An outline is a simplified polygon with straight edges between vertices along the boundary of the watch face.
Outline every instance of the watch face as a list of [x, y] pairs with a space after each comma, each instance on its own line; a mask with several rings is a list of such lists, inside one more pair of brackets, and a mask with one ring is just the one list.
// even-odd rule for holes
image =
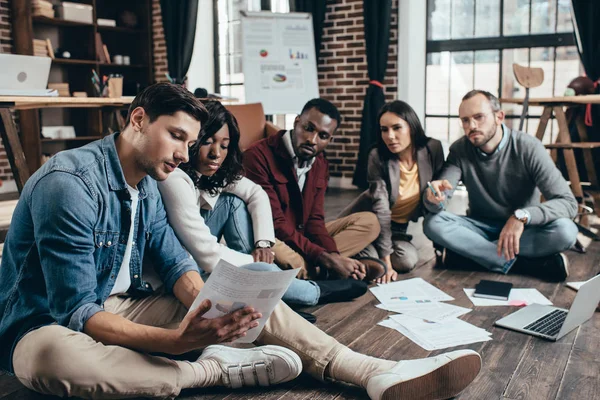
[[526, 213], [522, 210], [518, 209], [520, 210], [516, 210], [515, 213], [516, 218], [520, 220], [526, 218]]

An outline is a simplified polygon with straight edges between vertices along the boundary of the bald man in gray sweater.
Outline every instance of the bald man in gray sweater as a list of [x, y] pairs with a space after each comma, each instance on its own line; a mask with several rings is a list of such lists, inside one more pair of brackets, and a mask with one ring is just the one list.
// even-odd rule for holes
[[[425, 207], [432, 213], [425, 217], [424, 226], [425, 234], [435, 243], [445, 248], [444, 263], [450, 265], [466, 258], [490, 270], [506, 274], [518, 262], [519, 268], [550, 281], [563, 281], [568, 275], [567, 257], [561, 252], [570, 248], [575, 242], [578, 229], [572, 220], [577, 213], [577, 202], [565, 180], [540, 141], [533, 136], [510, 129], [503, 124], [504, 118], [498, 99], [489, 92], [474, 90], [464, 96], [459, 109], [459, 116], [466, 135], [451, 145], [449, 156], [439, 177], [424, 194]], [[466, 184], [469, 200], [469, 215], [465, 217], [455, 215], [445, 211], [446, 200], [450, 197], [459, 180]], [[541, 202], [541, 194], [546, 201]]]

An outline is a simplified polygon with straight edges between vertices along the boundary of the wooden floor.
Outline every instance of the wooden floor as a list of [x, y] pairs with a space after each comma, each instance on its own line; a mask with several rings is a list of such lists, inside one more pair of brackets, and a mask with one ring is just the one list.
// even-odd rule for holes
[[[401, 278], [421, 277], [457, 299], [450, 303], [474, 309], [461, 318], [493, 333], [493, 341], [460, 347], [479, 351], [483, 360], [483, 370], [474, 382], [457, 398], [464, 399], [540, 399], [570, 399], [583, 400], [600, 399], [600, 312], [582, 326], [555, 343], [549, 342], [526, 335], [494, 327], [493, 322], [517, 309], [513, 307], [486, 307], [474, 308], [463, 292], [462, 288], [472, 288], [481, 279], [502, 279], [512, 282], [516, 288], [536, 288], [551, 300], [556, 306], [568, 308], [576, 293], [562, 284], [551, 284], [531, 277], [509, 275], [505, 277], [485, 272], [436, 269], [429, 242], [422, 236], [414, 237], [419, 244], [422, 259], [418, 268]], [[305, 309], [318, 316], [317, 326], [354, 350], [367, 354], [392, 360], [413, 359], [443, 353], [425, 351], [396, 331], [375, 325], [389, 314], [374, 306], [379, 303], [369, 292], [353, 302], [327, 305]], [[366, 393], [358, 388], [336, 384], [322, 383], [304, 375], [295, 381], [267, 390], [249, 390], [231, 391], [219, 389], [184, 391], [181, 398], [202, 400], [231, 399], [368, 399]], [[567, 252], [570, 262], [570, 281], [586, 280], [600, 270], [600, 242], [592, 242], [586, 254]], [[0, 399], [30, 399], [43, 397], [24, 388], [12, 377], [0, 375]], [[333, 192], [328, 195], [328, 220], [347, 204], [357, 192]], [[418, 225], [412, 230], [418, 233]]]

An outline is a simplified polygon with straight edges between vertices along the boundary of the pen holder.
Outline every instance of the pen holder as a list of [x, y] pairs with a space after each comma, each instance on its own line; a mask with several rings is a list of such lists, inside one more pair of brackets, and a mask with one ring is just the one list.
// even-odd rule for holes
[[121, 97], [122, 97], [123, 89], [123, 78], [121, 77], [111, 77], [108, 81], [108, 97], [112, 98]]

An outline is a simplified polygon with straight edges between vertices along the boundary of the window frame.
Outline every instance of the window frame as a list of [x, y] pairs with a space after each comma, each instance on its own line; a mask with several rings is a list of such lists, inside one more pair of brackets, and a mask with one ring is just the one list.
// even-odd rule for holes
[[[447, 52], [451, 54], [455, 52], [473, 52], [485, 50], [498, 50], [498, 66], [499, 70], [497, 92], [499, 97], [502, 97], [503, 79], [502, 69], [504, 60], [504, 50], [511, 49], [527, 49], [529, 62], [531, 62], [531, 51], [535, 48], [553, 48], [553, 68], [556, 69], [557, 55], [557, 48], [577, 45], [574, 32], [556, 32], [559, 22], [559, 11], [558, 0], [556, 1], [554, 25], [555, 33], [531, 33], [532, 25], [532, 10], [533, 0], [529, 0], [529, 21], [528, 28], [529, 34], [514, 35], [504, 36], [504, 10], [505, 0], [500, 0], [498, 5], [499, 9], [499, 25], [498, 36], [488, 37], [480, 37], [453, 39], [426, 39], [425, 68], [429, 65], [427, 61], [430, 54]], [[446, 141], [450, 142], [450, 124], [452, 120], [458, 118], [457, 110], [451, 110], [446, 114], [435, 114], [427, 112], [427, 71], [425, 77], [425, 101], [424, 126], [428, 118], [444, 118], [448, 120]], [[427, 1], [426, 8], [426, 37], [430, 37], [430, 26], [432, 2]], [[451, 0], [451, 7], [449, 28], [452, 33], [452, 7], [457, 0]], [[473, 0], [473, 15], [476, 16], [477, 0]], [[526, 119], [539, 119], [540, 115], [532, 115], [528, 114]], [[510, 119], [518, 119], [520, 115], [506, 115]], [[473, 57], [472, 66], [477, 66], [476, 57]], [[473, 28], [475, 31], [476, 18], [473, 19]], [[451, 92], [451, 85], [448, 85], [448, 91]]]

